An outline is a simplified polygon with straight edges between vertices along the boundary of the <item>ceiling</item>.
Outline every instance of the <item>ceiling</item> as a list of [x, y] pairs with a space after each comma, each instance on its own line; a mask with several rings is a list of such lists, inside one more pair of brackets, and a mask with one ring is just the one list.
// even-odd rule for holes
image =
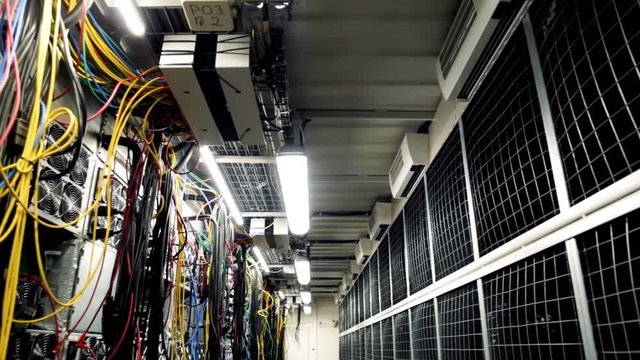
[[311, 220], [311, 228], [307, 238], [311, 243], [312, 271], [312, 291], [336, 293], [343, 274], [349, 270], [348, 261], [354, 256], [357, 239], [367, 236], [368, 213], [376, 201], [387, 200], [391, 197], [387, 173], [405, 132], [417, 131], [431, 120], [441, 96], [435, 73], [435, 61], [460, 2], [449, 0], [423, 1], [343, 0], [296, 0], [294, 4], [292, 18], [285, 33], [291, 104], [308, 123], [304, 131], [305, 146], [309, 160]]
[[[353, 258], [358, 239], [367, 236], [368, 214], [375, 202], [389, 200], [391, 196], [387, 173], [404, 134], [408, 132], [425, 131], [441, 98], [435, 70], [436, 59], [459, 4], [459, 0], [293, 0], [293, 10], [284, 35], [289, 83], [289, 102], [306, 124], [303, 133], [309, 165], [311, 228], [307, 237], [311, 247], [312, 275], [311, 290], [318, 295], [336, 293], [343, 274], [349, 270], [349, 260]], [[217, 156], [250, 156], [258, 160], [239, 163], [227, 162], [220, 167], [242, 212], [248, 217], [282, 216], [284, 210], [274, 163], [258, 159], [273, 156], [275, 146], [259, 147], [230, 143], [213, 148]], [[148, 2], [151, 7], [145, 13], [155, 25], [182, 19], [179, 8], [153, 8], [176, 0], [151, 1], [137, 0], [138, 4]], [[150, 27], [153, 36], [189, 30], [183, 21], [177, 21], [180, 29]], [[295, 275], [288, 274], [283, 282], [295, 285]]]

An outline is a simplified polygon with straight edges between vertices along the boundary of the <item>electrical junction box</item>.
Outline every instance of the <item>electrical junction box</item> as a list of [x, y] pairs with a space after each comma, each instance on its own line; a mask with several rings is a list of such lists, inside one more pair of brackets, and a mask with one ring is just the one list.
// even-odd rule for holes
[[376, 240], [371, 240], [367, 238], [361, 238], [358, 243], [355, 250], [356, 262], [358, 264], [363, 265], [366, 261], [373, 253], [377, 248], [380, 242]]
[[231, 32], [234, 28], [234, 20], [230, 5], [228, 0], [182, 0], [182, 5], [186, 19], [191, 30], [195, 32]]
[[261, 249], [271, 249], [286, 250], [290, 249], [288, 226], [286, 218], [252, 218], [250, 222], [250, 229], [249, 234], [253, 239], [255, 246]]

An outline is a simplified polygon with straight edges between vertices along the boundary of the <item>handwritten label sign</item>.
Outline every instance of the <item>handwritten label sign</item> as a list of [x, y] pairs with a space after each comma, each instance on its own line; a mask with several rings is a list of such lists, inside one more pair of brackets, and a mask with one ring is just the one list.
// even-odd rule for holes
[[234, 27], [233, 19], [228, 0], [183, 0], [182, 5], [190, 27], [192, 31], [221, 32], [233, 31]]

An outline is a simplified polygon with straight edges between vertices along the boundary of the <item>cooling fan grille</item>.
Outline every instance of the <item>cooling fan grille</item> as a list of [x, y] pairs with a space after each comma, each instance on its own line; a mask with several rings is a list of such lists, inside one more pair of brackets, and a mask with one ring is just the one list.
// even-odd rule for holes
[[68, 182], [64, 188], [62, 196], [62, 200], [60, 208], [60, 211], [63, 221], [68, 222], [72, 221], [77, 219], [80, 215], [79, 210], [82, 204], [82, 191], [76, 186]]
[[[38, 208], [47, 213], [53, 215], [57, 213], [61, 204], [62, 186], [63, 188], [62, 180], [58, 179], [52, 179], [50, 180], [46, 180], [40, 181], [38, 188]], [[51, 176], [56, 174], [52, 169], [45, 169], [40, 172], [40, 177]]]

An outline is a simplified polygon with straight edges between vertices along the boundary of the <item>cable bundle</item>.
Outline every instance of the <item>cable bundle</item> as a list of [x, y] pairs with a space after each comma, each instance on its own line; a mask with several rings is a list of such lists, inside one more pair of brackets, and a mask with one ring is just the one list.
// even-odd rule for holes
[[[10, 343], [14, 354], [29, 358], [26, 344], [38, 343], [28, 332], [34, 329], [47, 332], [44, 322], [52, 318], [55, 329], [41, 339], [38, 352], [61, 359], [67, 345], [73, 344], [75, 352], [92, 359], [150, 358], [185, 359], [243, 359], [262, 351], [262, 359], [282, 359], [285, 314], [248, 251], [252, 240], [232, 223], [218, 194], [187, 168], [198, 147], [157, 68], [139, 69], [103, 27], [101, 15], [90, 10], [92, 1], [56, 0], [5, 0], [0, 7], [0, 162], [0, 246], [6, 256], [0, 263], [6, 269], [0, 329], [0, 360], [7, 358]], [[67, 231], [72, 227], [85, 227], [91, 246], [87, 279], [76, 286], [74, 294], [68, 298], [56, 293], [50, 285], [40, 240], [54, 233]], [[91, 155], [83, 140], [90, 121], [101, 121], [97, 153]], [[106, 275], [105, 258], [110, 245], [118, 251], [112, 272]], [[42, 208], [64, 208], [66, 216], [45, 219]], [[93, 324], [102, 323], [103, 335], [99, 342], [88, 332]], [[24, 258], [25, 240], [33, 242], [34, 262]], [[100, 153], [100, 164], [92, 177], [86, 165]], [[61, 311], [72, 308], [80, 318], [72, 324]], [[97, 292], [103, 274], [109, 278], [106, 295]], [[199, 207], [195, 218], [182, 217], [186, 207]], [[82, 319], [91, 319], [83, 332], [78, 331]], [[118, 229], [112, 228], [114, 214], [121, 220]], [[61, 185], [64, 178], [74, 185], [73, 189]], [[40, 311], [24, 310], [36, 303]], [[84, 309], [76, 306], [81, 299], [86, 300]], [[20, 273], [33, 265], [34, 273]], [[115, 205], [125, 193], [125, 204]], [[41, 295], [49, 302], [43, 307]], [[185, 194], [196, 199], [185, 201]], [[21, 302], [16, 314], [16, 299]], [[87, 108], [99, 110], [88, 114]], [[124, 166], [124, 173], [115, 170]]]

